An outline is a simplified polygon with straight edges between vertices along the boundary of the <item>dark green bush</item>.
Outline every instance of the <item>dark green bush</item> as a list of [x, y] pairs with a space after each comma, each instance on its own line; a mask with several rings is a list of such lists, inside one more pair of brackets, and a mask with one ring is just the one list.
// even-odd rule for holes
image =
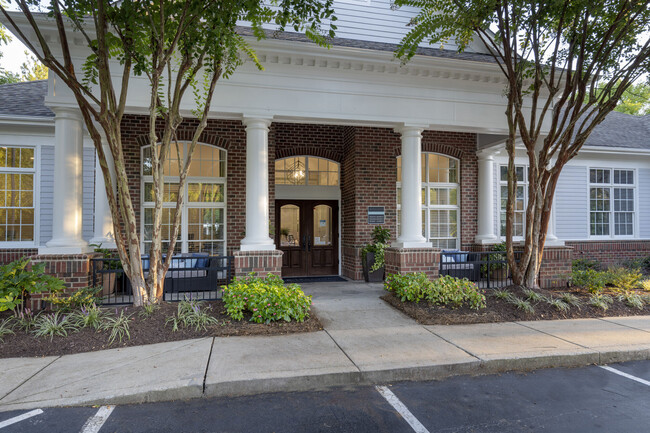
[[0, 311], [10, 310], [16, 313], [24, 312], [25, 302], [32, 294], [47, 292], [54, 293], [58, 293], [63, 290], [64, 286], [63, 282], [59, 279], [53, 276], [45, 274], [45, 264], [39, 264], [32, 266], [31, 270], [27, 269], [31, 259], [23, 258], [0, 267]]
[[419, 302], [420, 300], [424, 299], [431, 304], [453, 308], [457, 308], [464, 305], [476, 310], [486, 307], [485, 296], [477, 290], [476, 285], [466, 279], [461, 279], [449, 276], [443, 276], [433, 281], [429, 280], [424, 273], [410, 273], [403, 275], [389, 275], [386, 280], [385, 285], [385, 289], [393, 293], [404, 302], [405, 301]]

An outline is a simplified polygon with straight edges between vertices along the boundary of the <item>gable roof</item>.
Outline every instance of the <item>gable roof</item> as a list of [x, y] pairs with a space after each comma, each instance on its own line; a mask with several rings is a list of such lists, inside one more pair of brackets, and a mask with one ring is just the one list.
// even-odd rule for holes
[[49, 108], [45, 106], [44, 101], [47, 94], [47, 80], [34, 81], [0, 85], [0, 115], [11, 116], [52, 117], [55, 115]]
[[614, 111], [609, 114], [592, 132], [585, 143], [586, 146], [615, 147], [637, 149], [650, 149], [650, 115], [640, 116], [635, 116]]

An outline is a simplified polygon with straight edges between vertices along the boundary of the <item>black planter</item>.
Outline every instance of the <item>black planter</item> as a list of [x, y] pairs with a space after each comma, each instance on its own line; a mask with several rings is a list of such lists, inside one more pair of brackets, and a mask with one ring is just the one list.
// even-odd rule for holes
[[370, 271], [375, 261], [374, 253], [369, 252], [362, 258], [362, 262], [364, 279], [367, 282], [382, 282], [384, 279], [385, 271], [385, 267], [383, 266], [375, 271]]

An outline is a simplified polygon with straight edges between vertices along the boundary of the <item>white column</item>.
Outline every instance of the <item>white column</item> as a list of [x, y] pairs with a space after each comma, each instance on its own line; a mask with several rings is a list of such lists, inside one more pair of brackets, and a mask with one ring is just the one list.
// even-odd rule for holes
[[475, 238], [475, 243], [486, 244], [491, 244], [498, 243], [498, 238], [495, 232], [495, 226], [494, 191], [497, 186], [494, 179], [494, 159], [492, 153], [484, 152], [478, 152], [478, 232]]
[[271, 120], [267, 118], [244, 118], [244, 124], [246, 128], [246, 236], [241, 242], [241, 251], [259, 251], [275, 249], [274, 241], [269, 237], [269, 191], [268, 184], [269, 180], [268, 165], [268, 133]]
[[394, 246], [400, 248], [429, 248], [433, 245], [422, 236], [421, 177], [421, 140], [423, 127], [415, 126], [404, 126], [398, 130], [402, 137], [402, 170], [401, 193], [401, 233]]
[[[95, 166], [95, 191], [94, 214], [94, 235], [90, 242], [92, 244], [101, 244], [101, 247], [111, 249], [116, 248], [113, 230], [113, 222], [105, 186], [105, 181], [98, 157], [96, 157]], [[103, 148], [107, 161], [112, 180], [113, 190], [115, 191], [115, 184], [116, 178], [112, 155], [107, 144], [103, 142]]]
[[564, 246], [565, 242], [559, 239], [556, 234], [555, 229], [556, 231], [556, 224], [555, 220], [556, 218], [556, 214], [554, 202], [551, 208], [550, 222], [548, 226], [546, 239], [545, 246]]
[[91, 250], [82, 235], [83, 171], [83, 124], [80, 112], [75, 109], [51, 107], [55, 114], [55, 150], [54, 173], [54, 201], [52, 229], [54, 237], [47, 243], [45, 248], [39, 248], [39, 254], [77, 254], [87, 252]]

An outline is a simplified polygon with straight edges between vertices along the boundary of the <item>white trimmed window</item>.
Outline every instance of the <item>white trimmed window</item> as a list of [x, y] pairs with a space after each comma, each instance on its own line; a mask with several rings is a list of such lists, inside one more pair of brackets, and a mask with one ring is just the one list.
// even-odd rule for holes
[[[182, 207], [180, 236], [176, 245], [175, 252], [206, 252], [212, 255], [224, 255], [226, 251], [226, 150], [213, 146], [199, 143], [195, 149], [184, 190], [179, 192], [179, 174], [181, 170], [177, 154], [181, 157], [181, 162], [185, 160], [190, 143], [180, 142], [178, 148], [173, 144], [163, 169], [164, 179], [164, 196], [162, 223], [163, 250], [168, 247], [173, 226], [173, 219], [178, 193], [184, 194]], [[153, 180], [151, 168], [151, 149], [149, 145], [142, 149], [142, 215], [141, 219], [143, 246], [145, 253], [149, 252], [153, 228]]]
[[26, 243], [33, 244], [35, 240], [35, 189], [36, 181], [35, 158], [35, 147], [1, 146], [0, 151], [0, 243]]
[[[436, 247], [448, 249], [460, 248], [459, 217], [460, 210], [459, 177], [460, 169], [458, 160], [447, 156], [430, 153], [422, 153], [422, 232], [424, 237]], [[401, 231], [401, 189], [402, 159], [400, 155], [397, 159], [397, 214], [398, 236]]]
[[634, 170], [626, 169], [593, 168], [589, 170], [590, 235], [597, 237], [601, 236], [616, 237], [630, 237], [634, 235], [635, 215], [635, 175]]
[[[517, 185], [515, 197], [514, 227], [513, 234], [514, 237], [524, 237], [525, 215], [527, 203], [528, 184], [527, 167], [522, 165], [516, 165], [515, 169], [517, 181]], [[501, 165], [500, 168], [500, 236], [506, 237], [506, 221], [508, 190], [508, 169], [507, 165]]]

